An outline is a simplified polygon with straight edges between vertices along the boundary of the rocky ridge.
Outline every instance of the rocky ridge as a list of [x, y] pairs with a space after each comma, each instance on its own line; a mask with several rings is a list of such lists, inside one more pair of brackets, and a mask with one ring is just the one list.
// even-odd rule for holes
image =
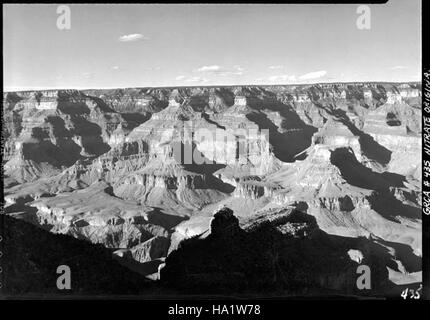
[[[112, 90], [64, 90], [4, 93], [3, 122], [6, 213], [35, 224], [52, 232], [65, 234], [113, 249], [119, 258], [140, 263], [159, 261], [175, 250], [183, 239], [204, 233], [214, 212], [219, 205], [231, 207], [241, 224], [254, 217], [268, 216], [280, 210], [295, 208], [314, 217], [320, 229], [329, 234], [344, 237], [374, 237], [386, 242], [401, 269], [390, 267], [391, 275], [407, 277], [419, 271], [414, 261], [421, 256], [421, 84], [361, 83], [293, 86], [258, 86], [124, 89]], [[412, 255], [395, 254], [397, 246], [407, 246], [413, 251]], [[200, 140], [196, 132], [206, 137]]]

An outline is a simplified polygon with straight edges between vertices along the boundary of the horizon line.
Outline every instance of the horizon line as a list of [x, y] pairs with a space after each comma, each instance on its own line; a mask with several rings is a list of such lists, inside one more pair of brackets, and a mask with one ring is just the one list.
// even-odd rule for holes
[[74, 87], [50, 87], [41, 88], [43, 87], [23, 88], [8, 88], [3, 87], [3, 93], [16, 92], [41, 91], [70, 90], [78, 90], [82, 91], [89, 90], [104, 90], [127, 89], [157, 89], [184, 88], [202, 88], [225, 87], [259, 87], [282, 86], [300, 86], [313, 85], [336, 84], [355, 84], [359, 83], [388, 84], [415, 83], [422, 83], [422, 79], [420, 80], [396, 81], [379, 80], [363, 81], [343, 81], [323, 82], [301, 83], [268, 84], [231, 84], [225, 85], [221, 84], [205, 85], [177, 85], [155, 86], [148, 86], [104, 87], [88, 87], [84, 88]]

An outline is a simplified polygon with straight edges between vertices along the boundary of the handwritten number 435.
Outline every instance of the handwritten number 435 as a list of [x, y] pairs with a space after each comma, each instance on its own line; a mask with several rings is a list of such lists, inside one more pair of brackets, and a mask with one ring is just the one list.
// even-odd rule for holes
[[420, 296], [420, 292], [422, 289], [422, 285], [420, 285], [420, 287], [416, 290], [411, 289], [407, 288], [404, 290], [402, 292], [400, 296], [404, 299], [420, 299], [421, 295]]

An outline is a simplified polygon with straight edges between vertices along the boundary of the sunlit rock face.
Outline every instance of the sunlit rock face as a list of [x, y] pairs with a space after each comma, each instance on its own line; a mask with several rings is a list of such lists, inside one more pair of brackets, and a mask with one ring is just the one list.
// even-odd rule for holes
[[371, 136], [377, 143], [391, 152], [391, 156], [387, 165], [390, 172], [397, 173], [403, 175], [415, 175], [420, 171], [421, 161], [421, 157], [418, 156], [421, 149], [421, 122], [419, 119], [422, 111], [403, 102], [399, 104], [385, 104], [379, 108], [368, 113], [367, 118], [364, 122], [363, 131]]
[[6, 107], [13, 116], [6, 129], [7, 145], [7, 154], [5, 166], [5, 170], [8, 175], [19, 182], [25, 182], [52, 175], [66, 169], [79, 160], [95, 158], [105, 154], [111, 147], [121, 143], [134, 125], [127, 122], [122, 115], [107, 106], [104, 101], [95, 97], [90, 97], [79, 91], [38, 91], [23, 97], [18, 95], [14, 96], [6, 95]]
[[[272, 217], [277, 212], [296, 210], [312, 217], [320, 230], [334, 236], [353, 238], [365, 237], [386, 247], [394, 263], [386, 265], [394, 279], [415, 279], [420, 270], [421, 240], [421, 84], [361, 83], [335, 83], [318, 85], [116, 89], [108, 90], [58, 90], [5, 93], [3, 97], [4, 129], [4, 187], [6, 212], [55, 233], [62, 233], [110, 248], [125, 265], [146, 264], [162, 265], [166, 256], [179, 248], [182, 240], [191, 237], [204, 237], [210, 234], [213, 215], [220, 207], [234, 211], [234, 218], [223, 216], [240, 235], [240, 227], [256, 218]], [[294, 235], [313, 235], [314, 226], [303, 228], [293, 223], [279, 228]], [[345, 248], [345, 257], [355, 263], [366, 258], [366, 248]], [[160, 278], [155, 267], [148, 276]], [[341, 280], [332, 278], [332, 286]]]
[[245, 292], [268, 292], [288, 290], [289, 294], [298, 294], [306, 292], [319, 293], [323, 290], [353, 294], [358, 292], [351, 279], [359, 263], [367, 263], [374, 271], [373, 275], [374, 293], [385, 289], [388, 284], [388, 271], [383, 267], [389, 258], [387, 254], [379, 254], [379, 259], [375, 259], [383, 246], [372, 239], [342, 237], [330, 235], [322, 231], [313, 217], [295, 209], [286, 209], [259, 214], [247, 219], [239, 226], [238, 219], [230, 208], [224, 207], [214, 212], [210, 225], [210, 231], [183, 241], [167, 258], [159, 275], [162, 282], [166, 285], [181, 291], [196, 293], [220, 293], [225, 294]]

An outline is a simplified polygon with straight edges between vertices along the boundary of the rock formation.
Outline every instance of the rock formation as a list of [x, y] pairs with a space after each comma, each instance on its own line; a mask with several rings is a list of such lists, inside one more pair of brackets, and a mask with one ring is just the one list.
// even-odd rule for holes
[[210, 234], [205, 234], [183, 241], [178, 248], [167, 257], [165, 266], [161, 271], [160, 280], [167, 285], [187, 292], [222, 293], [222, 294], [252, 292], [279, 292], [291, 294], [351, 294], [359, 291], [351, 281], [359, 263], [366, 263], [373, 269], [373, 294], [389, 290], [388, 273], [384, 265], [390, 262], [390, 256], [384, 252], [382, 245], [364, 238], [347, 238], [329, 235], [319, 229], [314, 217], [308, 215], [294, 209], [279, 211], [274, 213], [252, 217], [240, 228], [231, 210], [226, 207], [215, 213], [212, 221]]
[[[10, 92], [3, 95], [4, 178], [5, 210], [8, 215], [21, 219], [54, 233], [59, 233], [104, 246], [114, 252], [115, 259], [152, 278], [158, 278], [157, 268], [174, 253], [184, 239], [225, 233], [225, 225], [231, 230], [230, 239], [250, 236], [242, 226], [255, 219], [269, 219], [275, 213], [295, 209], [315, 218], [315, 224], [274, 226], [278, 235], [290, 234], [296, 244], [312, 235], [316, 229], [331, 236], [352, 239], [375, 238], [376, 245], [385, 247], [394, 263], [385, 264], [392, 281], [404, 283], [415, 281], [420, 276], [421, 234], [421, 83], [334, 83], [309, 85], [166, 88], [137, 88], [110, 90], [61, 90]], [[353, 247], [341, 252], [357, 263], [366, 259], [365, 249]], [[212, 217], [218, 207], [225, 208]], [[269, 277], [280, 278], [267, 270]]]

